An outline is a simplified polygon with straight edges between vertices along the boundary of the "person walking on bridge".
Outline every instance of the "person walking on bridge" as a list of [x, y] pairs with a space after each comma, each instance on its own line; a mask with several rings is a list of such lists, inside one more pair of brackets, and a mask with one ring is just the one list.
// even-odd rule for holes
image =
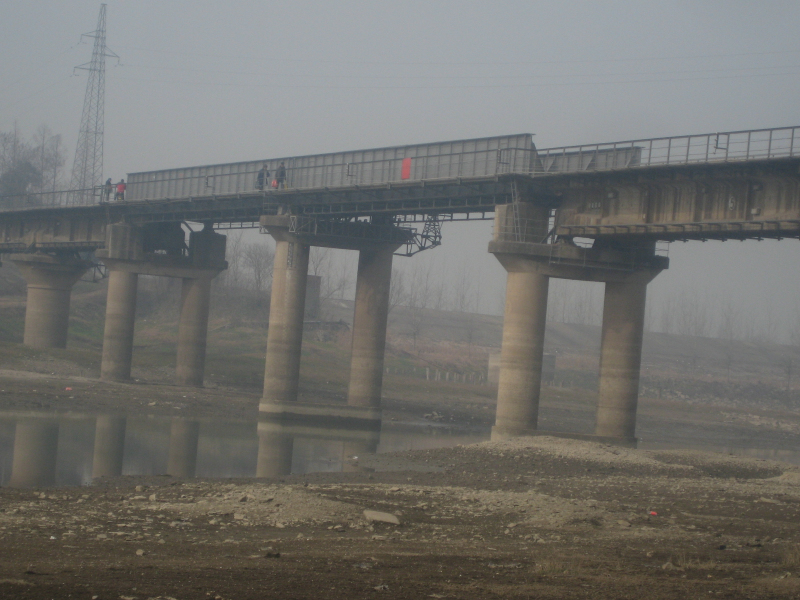
[[116, 190], [115, 201], [124, 201], [125, 197], [126, 185], [124, 179], [121, 179], [119, 183], [116, 186]]
[[110, 202], [112, 194], [114, 190], [114, 185], [110, 176], [105, 183], [103, 192], [104, 196], [105, 202]]
[[258, 170], [256, 181], [256, 190], [263, 190], [265, 186], [269, 181], [270, 173], [267, 167], [267, 163], [264, 163], [259, 171]]
[[279, 166], [276, 172], [276, 180], [278, 189], [282, 189], [286, 187], [285, 180], [286, 182], [286, 168], [283, 161], [281, 161]]

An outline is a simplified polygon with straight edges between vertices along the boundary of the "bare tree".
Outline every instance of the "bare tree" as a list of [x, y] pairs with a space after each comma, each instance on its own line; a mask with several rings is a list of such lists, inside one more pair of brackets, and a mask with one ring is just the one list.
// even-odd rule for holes
[[244, 246], [243, 231], [229, 231], [226, 236], [226, 259], [228, 263], [228, 268], [221, 273], [215, 280], [216, 284], [219, 288], [227, 288], [234, 289], [242, 287], [244, 276]]
[[727, 298], [720, 303], [717, 310], [718, 320], [717, 337], [723, 339], [732, 340], [737, 338], [739, 334], [740, 313], [737, 307], [733, 304], [729, 298]]
[[453, 296], [452, 309], [459, 312], [468, 312], [472, 310], [472, 305], [474, 298], [473, 293], [473, 280], [474, 274], [470, 272], [467, 263], [463, 263], [456, 275], [456, 279], [453, 288]]
[[389, 313], [397, 306], [406, 303], [407, 297], [407, 292], [404, 273], [396, 267], [392, 269], [390, 289], [389, 300]]
[[242, 260], [244, 267], [248, 270], [254, 290], [260, 293], [264, 288], [267, 281], [271, 279], [273, 270], [274, 256], [274, 252], [267, 244], [263, 243], [250, 243], [244, 246]]
[[432, 278], [429, 266], [425, 265], [420, 262], [415, 262], [412, 268], [410, 279], [408, 283], [408, 292], [406, 300], [407, 305], [413, 309], [411, 313], [409, 321], [411, 334], [413, 343], [413, 348], [417, 350], [417, 342], [423, 331], [426, 313], [432, 294]]

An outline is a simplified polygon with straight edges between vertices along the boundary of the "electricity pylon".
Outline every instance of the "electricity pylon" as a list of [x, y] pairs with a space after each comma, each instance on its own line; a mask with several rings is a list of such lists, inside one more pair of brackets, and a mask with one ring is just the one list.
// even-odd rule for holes
[[106, 57], [120, 58], [106, 47], [106, 4], [101, 4], [98, 22], [96, 30], [82, 35], [81, 40], [85, 37], [94, 38], [94, 43], [91, 61], [74, 68], [89, 71], [82, 114], [79, 137], [74, 158], [71, 179], [69, 204], [90, 204], [95, 202], [95, 191], [102, 185], [104, 121], [105, 63]]

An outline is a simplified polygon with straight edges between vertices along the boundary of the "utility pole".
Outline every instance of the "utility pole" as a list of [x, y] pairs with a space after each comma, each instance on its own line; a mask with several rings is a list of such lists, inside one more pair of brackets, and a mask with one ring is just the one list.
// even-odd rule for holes
[[94, 191], [102, 185], [104, 120], [105, 62], [106, 57], [120, 58], [106, 47], [106, 4], [101, 4], [98, 22], [96, 30], [82, 35], [81, 40], [85, 37], [94, 39], [94, 43], [91, 61], [74, 68], [89, 71], [79, 134], [72, 171], [68, 204], [77, 205], [91, 204], [95, 202]]

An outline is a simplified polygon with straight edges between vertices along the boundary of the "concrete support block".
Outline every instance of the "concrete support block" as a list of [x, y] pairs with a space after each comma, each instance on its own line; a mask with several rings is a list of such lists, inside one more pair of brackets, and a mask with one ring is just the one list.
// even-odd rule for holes
[[361, 250], [359, 256], [352, 339], [351, 369], [348, 396], [348, 406], [379, 408], [381, 403], [382, 380], [388, 315], [393, 251], [395, 246], [372, 250]]
[[548, 235], [550, 211], [548, 207], [526, 202], [517, 202], [511, 204], [496, 206], [493, 226], [493, 241], [498, 242], [506, 241], [511, 242], [541, 244]]
[[201, 278], [195, 279], [183, 278], [182, 283], [182, 288], [178, 335], [178, 342], [176, 368], [176, 384], [182, 385], [202, 387], [203, 383], [210, 301], [211, 283], [211, 278]]
[[125, 381], [130, 379], [137, 294], [138, 274], [119, 270], [110, 270], [109, 275], [101, 367], [101, 379], [111, 381]]
[[304, 305], [309, 254], [309, 246], [287, 239], [276, 238], [276, 246], [273, 273], [263, 395], [262, 403], [272, 403], [295, 402], [297, 398], [303, 325]]
[[192, 232], [189, 237], [189, 258], [193, 266], [197, 268], [222, 270], [228, 267], [225, 259], [227, 236], [216, 233], [208, 226], [201, 231]]
[[47, 255], [29, 254], [31, 255], [15, 255], [12, 261], [16, 264], [27, 283], [27, 295], [23, 344], [37, 348], [66, 348], [68, 327], [71, 289], [90, 266], [90, 263], [70, 257], [55, 257]]
[[291, 474], [293, 446], [293, 437], [277, 433], [259, 431], [259, 443], [257, 459], [256, 477], [263, 478], [274, 478]]
[[199, 436], [199, 421], [174, 418], [171, 425], [167, 472], [170, 476], [189, 478], [194, 477], [196, 472], [197, 453]]
[[37, 418], [18, 420], [15, 431], [14, 450], [11, 475], [9, 483], [9, 487], [41, 487], [54, 485], [57, 455], [59, 424], [56, 420]]
[[105, 477], [113, 477], [122, 475], [126, 426], [126, 418], [122, 416], [105, 416], [97, 416], [96, 423], [92, 471], [92, 478]]
[[628, 282], [606, 282], [605, 291], [601, 345], [599, 390], [595, 434], [599, 436], [633, 439], [635, 434], [636, 417], [645, 311], [647, 279], [642, 278]]
[[122, 223], [117, 223], [107, 226], [106, 231], [106, 238], [105, 249], [100, 251], [99, 256], [105, 258], [122, 260], [139, 261], [144, 260], [143, 240], [144, 236], [142, 229], [136, 226]]
[[511, 435], [520, 435], [537, 428], [538, 413], [541, 378], [549, 278], [534, 272], [520, 271], [509, 271], [507, 283], [496, 415], [496, 421], [492, 431], [492, 440]]

